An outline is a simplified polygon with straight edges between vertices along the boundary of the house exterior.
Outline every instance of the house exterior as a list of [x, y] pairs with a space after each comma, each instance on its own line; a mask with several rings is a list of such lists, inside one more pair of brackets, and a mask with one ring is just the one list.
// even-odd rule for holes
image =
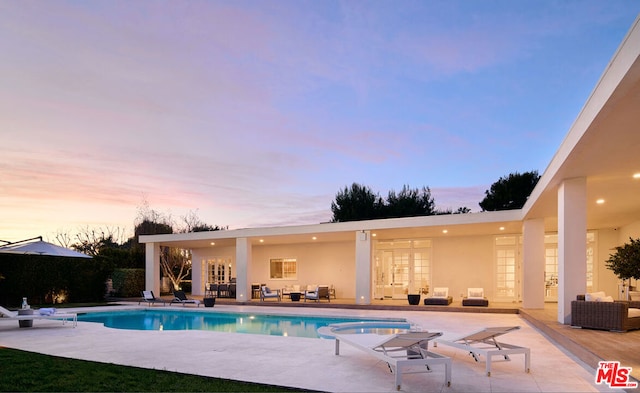
[[146, 289], [160, 291], [159, 246], [187, 248], [192, 250], [193, 295], [203, 295], [206, 283], [237, 280], [237, 302], [252, 301], [251, 283], [260, 283], [279, 288], [292, 284], [334, 284], [337, 297], [351, 299], [358, 304], [370, 304], [373, 299], [404, 298], [407, 293], [418, 293], [434, 287], [449, 287], [449, 292], [457, 301], [471, 287], [483, 287], [488, 300], [495, 302], [519, 302], [523, 308], [543, 308], [545, 301], [558, 302], [558, 322], [570, 324], [570, 303], [577, 294], [599, 289], [618, 298], [620, 281], [604, 266], [613, 248], [640, 236], [640, 25], [636, 19], [539, 181], [524, 207], [518, 210], [278, 227], [258, 228], [179, 234], [141, 236], [139, 241], [146, 244]]

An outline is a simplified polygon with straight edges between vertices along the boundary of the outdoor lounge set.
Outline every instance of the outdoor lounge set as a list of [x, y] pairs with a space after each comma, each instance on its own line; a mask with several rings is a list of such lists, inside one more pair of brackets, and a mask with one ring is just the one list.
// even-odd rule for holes
[[576, 327], [624, 332], [634, 329], [640, 329], [640, 301], [633, 301], [613, 300], [611, 296], [605, 296], [605, 292], [597, 292], [584, 295], [578, 295], [576, 300], [571, 302], [571, 326]]
[[471, 354], [476, 362], [480, 362], [481, 356], [485, 356], [485, 374], [490, 377], [491, 373], [492, 358], [497, 356], [503, 361], [510, 361], [510, 355], [520, 354], [524, 356], [524, 372], [530, 372], [530, 348], [499, 342], [497, 337], [519, 329], [519, 326], [485, 328], [452, 340], [441, 339], [443, 332], [413, 331], [391, 335], [341, 333], [340, 325], [353, 325], [348, 323], [331, 325], [318, 333], [331, 336], [335, 339], [335, 355], [340, 355], [340, 342], [345, 343], [363, 351], [387, 363], [390, 371], [395, 374], [395, 386], [397, 390], [401, 390], [402, 375], [412, 373], [427, 373], [432, 372], [432, 366], [444, 365], [445, 386], [451, 386], [451, 380], [452, 358], [429, 350], [428, 346], [431, 340], [436, 348], [440, 344], [460, 349]]
[[[424, 300], [424, 305], [434, 305], [449, 306], [453, 301], [453, 297], [449, 295], [449, 287], [435, 287], [431, 296], [425, 299]], [[488, 299], [484, 295], [484, 288], [468, 288], [467, 292], [467, 296], [462, 299], [462, 306], [472, 306], [487, 307], [489, 303]]]
[[[323, 285], [311, 284], [306, 286], [296, 285], [286, 286], [282, 289], [272, 289], [265, 285], [261, 285], [259, 291], [259, 296], [261, 301], [272, 298], [281, 301], [284, 297], [288, 297], [293, 301], [300, 301], [303, 297], [305, 302], [308, 300], [318, 302], [322, 299], [324, 299], [330, 302], [332, 295], [335, 299], [335, 291], [332, 285]], [[255, 284], [251, 284], [253, 289]]]

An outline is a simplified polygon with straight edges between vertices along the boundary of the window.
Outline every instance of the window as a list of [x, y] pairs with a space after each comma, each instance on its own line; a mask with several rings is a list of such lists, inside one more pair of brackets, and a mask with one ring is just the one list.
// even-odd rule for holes
[[294, 258], [275, 258], [270, 260], [270, 279], [282, 279], [286, 280], [293, 279], [297, 279], [297, 260]]

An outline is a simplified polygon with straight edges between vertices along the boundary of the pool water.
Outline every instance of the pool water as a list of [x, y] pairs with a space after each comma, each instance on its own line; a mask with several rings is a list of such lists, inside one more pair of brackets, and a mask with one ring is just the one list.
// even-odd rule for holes
[[304, 316], [264, 314], [234, 313], [164, 310], [134, 310], [130, 311], [102, 312], [78, 314], [78, 321], [103, 323], [108, 328], [139, 330], [203, 330], [234, 333], [241, 333], [318, 338], [317, 328], [332, 324], [350, 322], [372, 321], [389, 322], [407, 322], [403, 319], [393, 318], [383, 319], [336, 317]]

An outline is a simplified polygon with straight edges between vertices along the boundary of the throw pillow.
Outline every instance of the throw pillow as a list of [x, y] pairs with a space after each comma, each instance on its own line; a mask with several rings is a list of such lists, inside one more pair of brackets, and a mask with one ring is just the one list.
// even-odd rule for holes
[[604, 291], [599, 291], [601, 292], [587, 293], [585, 296], [585, 300], [588, 301], [598, 301], [599, 298], [607, 297]]
[[470, 288], [468, 291], [468, 298], [473, 299], [480, 299], [484, 298], [483, 289], [481, 288]]
[[448, 295], [448, 289], [446, 288], [434, 288], [433, 297], [436, 298], [446, 298]]

